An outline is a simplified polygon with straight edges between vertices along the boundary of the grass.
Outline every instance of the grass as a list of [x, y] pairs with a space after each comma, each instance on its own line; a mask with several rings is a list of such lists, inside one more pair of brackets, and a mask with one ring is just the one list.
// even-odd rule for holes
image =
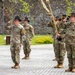
[[[44, 37], [49, 37], [51, 35], [35, 35], [31, 42], [32, 45], [45, 44], [47, 43], [39, 43], [38, 44], [37, 39], [43, 38], [41, 39], [44, 39]], [[0, 35], [0, 45], [6, 45], [6, 41], [4, 39], [6, 35]], [[50, 39], [49, 38], [49, 40], [50, 40]]]

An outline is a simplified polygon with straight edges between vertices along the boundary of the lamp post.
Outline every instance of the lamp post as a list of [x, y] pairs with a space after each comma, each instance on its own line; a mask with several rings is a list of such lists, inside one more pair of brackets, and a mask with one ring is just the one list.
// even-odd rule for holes
[[4, 0], [2, 0], [2, 33], [4, 36]]

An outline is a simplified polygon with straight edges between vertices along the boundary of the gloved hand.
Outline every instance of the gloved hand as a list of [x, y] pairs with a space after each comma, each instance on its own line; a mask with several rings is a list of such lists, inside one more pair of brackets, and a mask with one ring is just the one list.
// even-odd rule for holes
[[62, 41], [62, 37], [60, 36], [58, 36], [57, 39], [58, 41]]

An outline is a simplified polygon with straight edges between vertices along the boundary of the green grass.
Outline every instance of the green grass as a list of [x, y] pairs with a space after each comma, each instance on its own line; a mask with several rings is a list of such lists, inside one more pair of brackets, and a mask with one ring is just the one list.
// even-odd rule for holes
[[[54, 40], [51, 37], [49, 38], [50, 35], [35, 35], [31, 42], [32, 45], [38, 45], [38, 44], [49, 44], [49, 43], [47, 43], [48, 42], [51, 40], [51, 41]], [[6, 45], [6, 41], [4, 40], [4, 38], [6, 35], [0, 35], [0, 45]], [[42, 38], [45, 41], [44, 43], [41, 43], [42, 42]], [[47, 42], [46, 42], [46, 39], [47, 39]], [[50, 42], [51, 44], [52, 42]], [[48, 37], [48, 38], [45, 37]], [[38, 41], [39, 40], [39, 42]], [[39, 43], [39, 42], [41, 42]], [[49, 39], [48, 38], [49, 38]], [[44, 39], [45, 39], [45, 40]], [[45, 42], [46, 42], [46, 43]]]

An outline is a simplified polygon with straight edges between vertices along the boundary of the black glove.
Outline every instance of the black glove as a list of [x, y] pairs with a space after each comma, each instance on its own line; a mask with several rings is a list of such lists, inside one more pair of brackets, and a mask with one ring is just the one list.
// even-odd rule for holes
[[62, 41], [62, 40], [61, 36], [58, 36], [57, 39], [58, 41]]

